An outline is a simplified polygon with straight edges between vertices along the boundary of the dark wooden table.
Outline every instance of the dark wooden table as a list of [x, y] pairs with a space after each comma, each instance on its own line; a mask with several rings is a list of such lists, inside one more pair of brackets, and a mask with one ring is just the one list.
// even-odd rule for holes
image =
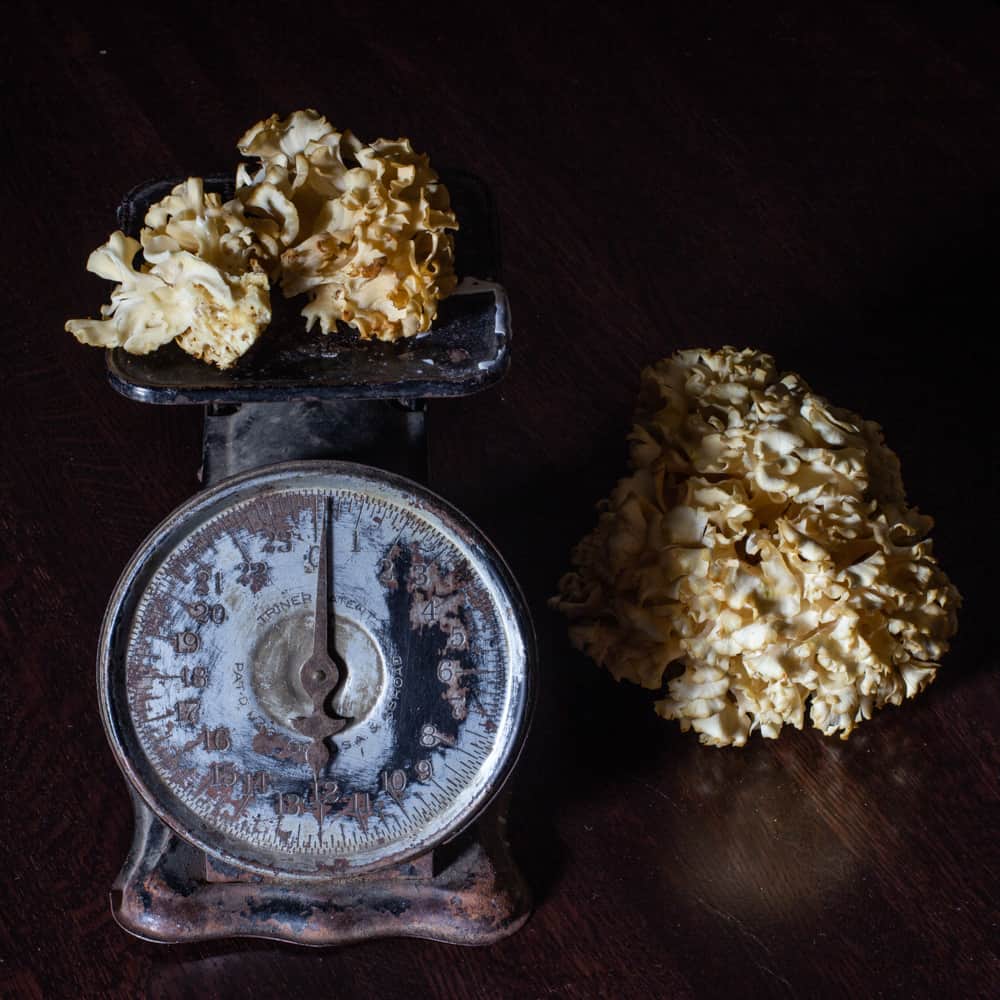
[[[609, 5], [537, 4], [530, 13], [469, 8], [270, 5], [224, 16], [221, 5], [79, 5], [76, 13], [25, 3], [4, 48], [3, 291], [0, 535], [0, 797], [0, 995], [15, 997], [357, 996], [362, 997], [997, 996], [997, 731], [994, 441], [996, 302], [995, 192], [1000, 178], [1000, 11], [986, 4], [781, 4], [671, 4], [658, 17]], [[61, 328], [68, 317], [94, 313], [109, 289], [83, 270], [87, 253], [106, 237], [120, 195], [144, 179], [230, 167], [241, 130], [267, 114], [310, 105], [364, 137], [408, 135], [437, 162], [479, 174], [498, 199], [516, 334], [513, 372], [497, 391], [431, 406], [431, 482], [491, 534], [523, 581], [543, 650], [540, 705], [513, 799], [513, 844], [537, 895], [537, 912], [518, 935], [485, 951], [398, 940], [317, 952], [249, 940], [170, 948], [132, 940], [111, 921], [106, 894], [131, 841], [131, 808], [98, 719], [93, 662], [101, 614], [120, 571], [149, 528], [198, 488], [199, 409], [132, 404], [106, 386], [102, 354], [79, 346]], [[807, 730], [731, 752], [708, 749], [654, 717], [646, 694], [612, 681], [569, 648], [563, 622], [545, 607], [573, 543], [593, 522], [593, 506], [624, 469], [624, 439], [641, 366], [680, 347], [727, 344], [763, 346], [825, 395], [882, 423], [902, 462], [911, 500], [937, 518], [936, 553], [965, 596], [960, 633], [934, 687], [916, 702], [883, 713], [843, 744]]]

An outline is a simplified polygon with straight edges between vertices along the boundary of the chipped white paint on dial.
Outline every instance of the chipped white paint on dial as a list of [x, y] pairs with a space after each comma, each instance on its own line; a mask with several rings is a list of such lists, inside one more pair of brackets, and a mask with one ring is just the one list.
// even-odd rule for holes
[[[484, 804], [511, 759], [525, 712], [525, 639], [492, 555], [436, 498], [414, 496], [405, 483], [359, 467], [329, 465], [324, 472], [305, 464], [249, 476], [196, 498], [147, 541], [119, 584], [101, 642], [110, 664], [103, 681], [106, 718], [119, 761], [154, 810], [183, 836], [224, 860], [255, 870], [307, 877], [365, 871], [412, 857], [462, 828]], [[318, 776], [305, 761], [309, 742], [291, 722], [314, 711], [299, 672], [312, 650], [319, 546], [325, 517], [330, 535], [328, 584], [332, 647], [342, 678], [324, 711], [349, 720], [344, 730], [326, 741], [332, 758]], [[110, 650], [116, 627], [127, 639], [118, 665]]]

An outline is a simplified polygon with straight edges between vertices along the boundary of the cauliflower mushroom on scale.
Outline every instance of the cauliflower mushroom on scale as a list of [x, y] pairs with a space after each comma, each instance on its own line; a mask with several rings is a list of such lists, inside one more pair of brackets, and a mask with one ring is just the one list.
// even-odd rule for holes
[[282, 233], [281, 282], [286, 298], [308, 291], [310, 299], [302, 311], [310, 330], [317, 322], [323, 333], [330, 333], [340, 320], [356, 328], [363, 339], [397, 340], [429, 330], [437, 312], [437, 302], [456, 288], [453, 239], [448, 230], [458, 228], [447, 191], [423, 154], [415, 153], [408, 139], [378, 140], [367, 146], [347, 131], [341, 133], [314, 111], [300, 111], [281, 121], [276, 115], [252, 127], [238, 143], [242, 154], [259, 158], [255, 172], [242, 165], [237, 173], [237, 195], [249, 211], [266, 219]]
[[[436, 318], [438, 302], [456, 288], [452, 231], [458, 227], [447, 192], [424, 155], [415, 153], [408, 139], [378, 140], [366, 146], [347, 131], [341, 133], [315, 111], [305, 109], [280, 120], [276, 114], [249, 128], [238, 144], [241, 153], [258, 161], [255, 169], [241, 163], [236, 174], [237, 197], [224, 205], [218, 195], [204, 193], [202, 180], [192, 177], [148, 210], [139, 243], [119, 231], [88, 258], [88, 270], [118, 283], [99, 320], [69, 320], [65, 328], [82, 343], [146, 354], [173, 340], [185, 351], [220, 368], [230, 368], [258, 338], [271, 320], [270, 281], [280, 281], [285, 297], [310, 293], [301, 315], [327, 335], [341, 321], [355, 328], [362, 339], [399, 340], [428, 331]], [[145, 263], [133, 266], [141, 246]]]
[[[218, 195], [205, 193], [201, 179], [190, 178], [149, 209], [139, 242], [118, 231], [89, 257], [87, 270], [117, 283], [108, 305], [102, 307], [102, 320], [69, 320], [65, 328], [82, 343], [103, 347], [121, 347], [132, 354], [146, 354], [173, 340], [187, 353], [226, 369], [251, 347], [271, 318], [268, 276], [262, 263], [276, 256], [244, 219], [240, 202], [222, 203]], [[133, 264], [140, 249], [146, 262], [137, 269]]]

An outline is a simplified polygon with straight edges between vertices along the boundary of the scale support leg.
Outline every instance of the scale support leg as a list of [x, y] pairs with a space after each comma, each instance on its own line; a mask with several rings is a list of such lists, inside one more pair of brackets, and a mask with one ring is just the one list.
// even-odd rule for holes
[[431, 864], [414, 863], [386, 874], [291, 884], [243, 874], [227, 882], [216, 873], [210, 880], [206, 855], [174, 835], [133, 792], [135, 831], [131, 852], [110, 894], [115, 920], [129, 933], [146, 940], [164, 943], [184, 943], [230, 937], [258, 937], [314, 946], [327, 946], [385, 937], [416, 937], [463, 945], [488, 945], [518, 930], [529, 916], [531, 895], [511, 856], [505, 835], [505, 807], [494, 803], [471, 830], [438, 849]]
[[331, 460], [352, 461], [381, 468], [423, 483], [427, 477], [427, 454], [424, 404], [420, 401], [346, 399], [342, 400], [297, 400], [208, 406], [205, 413], [201, 478], [204, 487], [237, 474], [274, 463], [295, 460]]

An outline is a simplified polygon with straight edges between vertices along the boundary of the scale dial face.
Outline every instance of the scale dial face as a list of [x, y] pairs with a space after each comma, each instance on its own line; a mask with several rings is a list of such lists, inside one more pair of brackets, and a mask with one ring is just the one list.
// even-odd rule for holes
[[181, 836], [223, 862], [266, 875], [317, 879], [351, 875], [402, 862], [454, 836], [472, 821], [500, 787], [518, 752], [527, 721], [533, 648], [530, 622], [516, 584], [495, 550], [467, 519], [421, 486], [384, 472], [345, 463], [296, 463], [271, 467], [221, 483], [180, 508], [146, 540], [126, 570], [110, 603], [100, 643], [99, 681], [105, 725], [120, 765], [148, 806]]

